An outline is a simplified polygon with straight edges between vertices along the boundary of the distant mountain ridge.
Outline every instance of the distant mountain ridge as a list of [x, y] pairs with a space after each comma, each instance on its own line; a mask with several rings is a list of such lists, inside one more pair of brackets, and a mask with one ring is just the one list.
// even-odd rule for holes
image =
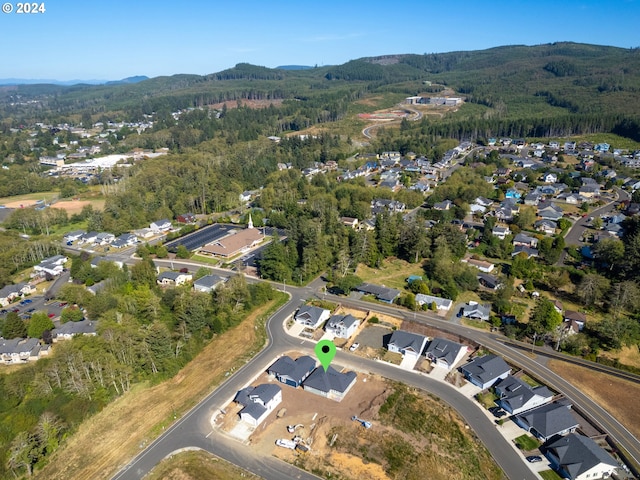
[[284, 70], [307, 70], [315, 68], [316, 67], [311, 66], [299, 65], [283, 65], [281, 66], [274, 67], [277, 69]]
[[51, 79], [28, 79], [10, 78], [0, 79], [0, 85], [5, 86], [30, 85], [38, 85], [43, 84], [64, 86], [83, 85], [108, 85], [131, 84], [150, 79], [146, 76], [132, 76], [121, 80], [113, 81], [95, 79], [85, 80], [76, 79], [72, 80], [62, 81]]

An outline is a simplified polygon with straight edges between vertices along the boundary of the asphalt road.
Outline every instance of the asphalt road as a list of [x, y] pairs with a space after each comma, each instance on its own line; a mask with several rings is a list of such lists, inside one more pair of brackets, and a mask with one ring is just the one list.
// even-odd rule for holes
[[[583, 236], [585, 231], [589, 226], [587, 219], [581, 218], [574, 223], [565, 236], [565, 243], [568, 248], [582, 244], [580, 240]], [[596, 209], [589, 213], [589, 216], [594, 217], [612, 212], [615, 208], [615, 201], [612, 201]], [[627, 192], [615, 186], [615, 190], [617, 194], [617, 201], [624, 201], [630, 198]], [[566, 249], [564, 250], [555, 265], [563, 265], [566, 257]]]
[[[293, 350], [313, 355], [313, 344], [287, 335], [284, 330], [283, 323], [315, 291], [314, 287], [298, 288], [287, 287], [292, 299], [272, 317], [267, 326], [270, 340], [268, 346], [150, 445], [115, 476], [113, 480], [140, 479], [163, 459], [178, 450], [193, 447], [201, 448], [259, 475], [268, 480], [297, 479], [311, 479], [316, 477], [275, 459], [255, 456], [248, 447], [229, 439], [211, 427], [210, 418], [234, 397], [235, 393], [264, 371], [277, 355]], [[496, 426], [479, 408], [474, 402], [461, 394], [453, 387], [416, 373], [402, 370], [387, 364], [365, 359], [340, 351], [336, 355], [337, 362], [355, 370], [377, 374], [394, 379], [432, 393], [457, 410], [491, 452], [498, 464], [509, 478], [535, 479], [536, 477], [499, 432]], [[372, 305], [364, 302], [368, 308]]]
[[[502, 356], [512, 364], [524, 369], [540, 381], [569, 398], [576, 407], [604, 430], [638, 462], [640, 462], [640, 442], [615, 418], [589, 397], [547, 368], [544, 361], [538, 362], [537, 357], [531, 358], [531, 352], [505, 345], [503, 336], [481, 331], [452, 323], [427, 312], [415, 314], [401, 310], [394, 306], [325, 294], [321, 295], [315, 293], [321, 291], [322, 282], [318, 279], [311, 285], [305, 288], [286, 287], [287, 291], [293, 295], [290, 313], [304, 300], [312, 296], [318, 296], [344, 305], [367, 310], [371, 310], [396, 316], [403, 316], [409, 320], [415, 320], [459, 336], [471, 339]], [[269, 324], [269, 335], [273, 340], [268, 350], [273, 348], [272, 352], [282, 352], [294, 347], [301, 349], [300, 344], [292, 343], [290, 337], [282, 330], [282, 326], [275, 317]], [[473, 412], [458, 411], [466, 419]], [[490, 443], [485, 443], [490, 450], [495, 455]], [[363, 358], [362, 365], [368, 365]], [[185, 263], [181, 266], [193, 266]], [[219, 273], [224, 274], [224, 269]], [[475, 425], [470, 424], [475, 430]], [[278, 284], [277, 288], [283, 287]]]

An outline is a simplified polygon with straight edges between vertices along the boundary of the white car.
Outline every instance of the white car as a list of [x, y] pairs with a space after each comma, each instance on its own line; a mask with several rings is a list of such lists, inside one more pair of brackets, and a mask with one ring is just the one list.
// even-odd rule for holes
[[353, 343], [349, 349], [352, 352], [359, 348], [359, 343], [355, 342], [356, 343]]
[[276, 441], [276, 445], [284, 448], [291, 449], [293, 449], [292, 450], [296, 448], [296, 443], [290, 440], [284, 439], [277, 439]]

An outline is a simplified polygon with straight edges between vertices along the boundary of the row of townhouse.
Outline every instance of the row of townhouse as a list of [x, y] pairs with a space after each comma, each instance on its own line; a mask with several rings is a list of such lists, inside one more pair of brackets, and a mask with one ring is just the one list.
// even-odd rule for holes
[[593, 478], [609, 478], [621, 464], [604, 448], [597, 441], [598, 437], [592, 438], [577, 432], [581, 427], [581, 418], [573, 412], [571, 403], [566, 399], [557, 397], [544, 385], [531, 386], [517, 375], [511, 375], [511, 367], [500, 357], [491, 354], [476, 358], [461, 367], [460, 371], [468, 381], [482, 389], [493, 388], [496, 396], [496, 404], [510, 414], [517, 425], [537, 438], [544, 444], [542, 449], [552, 468], [564, 478], [575, 480], [585, 480]]

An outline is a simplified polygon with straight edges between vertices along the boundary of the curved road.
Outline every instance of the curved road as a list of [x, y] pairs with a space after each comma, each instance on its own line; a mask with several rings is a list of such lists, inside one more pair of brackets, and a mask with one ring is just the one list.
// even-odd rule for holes
[[[233, 398], [236, 392], [265, 370], [276, 356], [293, 350], [313, 355], [313, 344], [289, 336], [284, 330], [284, 322], [312, 292], [310, 288], [288, 288], [292, 299], [271, 317], [267, 325], [270, 340], [268, 346], [216, 390], [185, 415], [113, 477], [114, 480], [140, 479], [154, 468], [162, 459], [181, 449], [200, 448], [240, 466], [268, 480], [297, 479], [317, 479], [317, 477], [271, 457], [256, 456], [250, 449], [239, 442], [230, 439], [211, 427], [211, 418]], [[432, 393], [456, 409], [492, 453], [495, 460], [509, 478], [532, 480], [537, 478], [500, 433], [496, 426], [478, 406], [475, 402], [462, 395], [454, 387], [413, 372], [404, 371], [385, 363], [364, 359], [339, 351], [336, 356], [336, 362], [349, 368], [394, 379]]]
[[[556, 263], [557, 266], [563, 266], [567, 253], [567, 249], [581, 244], [580, 240], [583, 236], [584, 232], [589, 225], [584, 218], [581, 218], [575, 222], [567, 232], [565, 236], [565, 244], [567, 246]], [[616, 202], [625, 201], [630, 199], [629, 194], [625, 191], [618, 187], [614, 187], [617, 195], [617, 198], [589, 213], [589, 216], [595, 217], [604, 214], [609, 213], [614, 210]]]
[[[267, 326], [269, 341], [267, 347], [171, 427], [114, 476], [114, 480], [139, 479], [149, 472], [164, 458], [176, 451], [187, 448], [201, 448], [259, 475], [268, 480], [293, 479], [313, 479], [317, 477], [271, 457], [256, 456], [249, 448], [211, 428], [211, 418], [233, 398], [236, 392], [265, 370], [275, 357], [293, 350], [313, 355], [313, 344], [289, 336], [284, 329], [284, 322], [305, 300], [314, 295], [316, 290], [310, 287], [302, 288], [286, 287], [292, 299], [269, 319]], [[405, 371], [384, 363], [365, 359], [340, 351], [336, 355], [337, 363], [359, 371], [368, 372], [395, 379], [434, 394], [457, 410], [491, 452], [495, 460], [509, 478], [533, 479], [537, 478], [499, 432], [494, 424], [480, 409], [476, 403], [460, 394], [454, 387], [434, 380], [414, 372]], [[640, 459], [640, 444], [626, 428], [583, 393], [539, 363], [526, 352], [504, 345], [502, 337], [451, 323], [425, 313], [416, 314], [416, 321], [474, 340], [508, 359], [511, 363], [525, 369], [553, 389], [566, 395], [577, 408], [594, 420], [636, 459]], [[399, 311], [397, 308], [354, 299], [324, 295], [329, 299], [353, 307], [413, 318], [413, 313]]]

